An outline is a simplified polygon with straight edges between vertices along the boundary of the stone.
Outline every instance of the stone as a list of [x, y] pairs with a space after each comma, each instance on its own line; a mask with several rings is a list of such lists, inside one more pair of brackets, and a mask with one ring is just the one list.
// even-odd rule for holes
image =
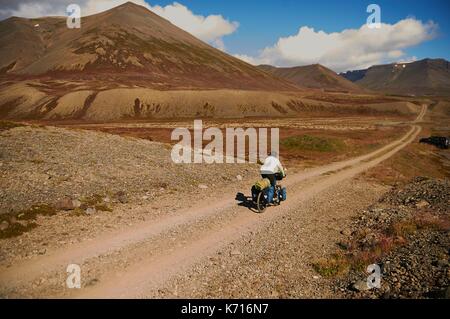
[[124, 195], [122, 196], [121, 196], [118, 198], [119, 202], [123, 204], [128, 203], [128, 200], [126, 196]]
[[96, 278], [94, 278], [89, 281], [88, 282], [86, 285], [87, 286], [92, 286], [98, 283], [100, 281]]
[[341, 233], [342, 235], [346, 236], [350, 236], [352, 232], [351, 231], [351, 230], [347, 228], [341, 231]]
[[126, 193], [124, 191], [120, 191], [116, 193], [117, 198], [120, 203], [124, 204], [128, 202], [128, 199]]
[[271, 292], [271, 297], [275, 299], [280, 297], [280, 295], [278, 291], [274, 290]]
[[241, 252], [238, 250], [234, 250], [229, 253], [233, 256], [241, 255]]
[[97, 212], [95, 208], [91, 207], [87, 208], [85, 212], [89, 215], [94, 214]]
[[437, 261], [437, 265], [438, 267], [442, 267], [443, 268], [448, 266], [448, 260], [444, 259], [439, 260]]
[[360, 281], [355, 282], [352, 286], [353, 289], [357, 291], [366, 291], [370, 289], [371, 288], [367, 285], [367, 281], [362, 280], [358, 280]]
[[55, 207], [59, 210], [63, 210], [67, 211], [72, 210], [75, 208], [73, 204], [73, 202], [70, 198], [66, 197], [56, 203]]
[[81, 201], [77, 200], [72, 200], [72, 204], [74, 208], [78, 208], [81, 207], [81, 203], [82, 205]]
[[0, 231], [6, 230], [9, 226], [9, 223], [7, 221], [3, 221], [0, 225]]
[[429, 202], [426, 201], [426, 200], [423, 200], [419, 201], [417, 204], [416, 202], [416, 206], [417, 208], [421, 208], [428, 207], [430, 205]]
[[242, 181], [243, 179], [244, 178], [240, 175], [237, 175], [236, 178], [238, 181]]
[[199, 187], [197, 188], [204, 189], [208, 189], [208, 186], [203, 184], [201, 184], [197, 186]]

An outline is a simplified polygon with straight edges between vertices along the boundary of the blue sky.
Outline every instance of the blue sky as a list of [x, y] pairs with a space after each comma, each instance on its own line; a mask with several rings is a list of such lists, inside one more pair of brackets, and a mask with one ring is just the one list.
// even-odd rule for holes
[[[322, 0], [311, 1], [287, 0], [93, 0], [0, 0], [0, 20], [11, 16], [36, 17], [66, 14], [66, 8], [69, 3], [76, 3], [81, 7], [82, 17], [110, 9], [127, 1], [132, 1], [139, 5], [144, 6], [200, 39], [241, 59], [253, 64], [270, 64], [278, 66], [293, 66], [320, 63], [338, 72], [354, 69], [365, 68], [375, 64], [412, 61], [425, 58], [444, 58], [450, 61], [450, 0], [375, 0], [371, 1], [353, 0], [340, 1]], [[377, 3], [381, 8], [381, 28], [371, 29], [365, 24], [370, 14], [365, 11], [370, 3]]]
[[[379, 1], [361, 1], [357, 0], [337, 1], [310, 1], [288, 0], [275, 1], [271, 0], [247, 0], [243, 1], [233, 0], [181, 0], [177, 2], [186, 6], [196, 14], [200, 14], [206, 16], [212, 14], [221, 14], [226, 19], [239, 22], [239, 27], [235, 33], [222, 37], [227, 51], [233, 54], [257, 55], [258, 51], [274, 44], [279, 38], [296, 34], [301, 26], [307, 26], [312, 27], [316, 30], [322, 30], [328, 33], [341, 31], [345, 29], [356, 29], [364, 25], [369, 14], [365, 12], [368, 4], [375, 3], [381, 6], [381, 22], [392, 24], [409, 17], [413, 17], [424, 22], [432, 20], [438, 25], [437, 36], [433, 39], [405, 49], [407, 56], [414, 56], [419, 59], [427, 57], [441, 57], [450, 60], [450, 18], [450, 0], [405, 1], [401, 0]], [[158, 1], [148, 1], [153, 5], [157, 4], [164, 6], [174, 2], [169, 0], [160, 0]]]

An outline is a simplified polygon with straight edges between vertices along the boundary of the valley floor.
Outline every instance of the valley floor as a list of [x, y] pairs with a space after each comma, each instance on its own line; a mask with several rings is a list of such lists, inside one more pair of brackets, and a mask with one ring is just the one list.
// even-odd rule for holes
[[[51, 163], [65, 167], [67, 162], [76, 163], [66, 180], [45, 171], [49, 193], [48, 198], [51, 205], [34, 213], [19, 205], [21, 201], [36, 200], [25, 196], [13, 204], [14, 194], [23, 194], [26, 188], [34, 189], [31, 167], [15, 176], [23, 176], [24, 189], [11, 179], [12, 169], [22, 169], [26, 158], [30, 158], [30, 141], [21, 148], [22, 160], [2, 157], [2, 180], [10, 187], [2, 189], [2, 197], [11, 201], [7, 206], [22, 209], [21, 214], [4, 213], [1, 246], [0, 275], [0, 295], [4, 297], [207, 297], [332, 298], [349, 297], [344, 287], [340, 290], [334, 279], [318, 271], [315, 266], [320, 259], [334, 253], [337, 243], [347, 238], [344, 230], [352, 225], [352, 218], [382, 197], [391, 187], [380, 182], [374, 169], [396, 159], [412, 142], [416, 143], [421, 131], [421, 125], [412, 123], [404, 128], [401, 135], [377, 148], [326, 162], [319, 166], [307, 168], [298, 166], [292, 170], [284, 183], [288, 188], [288, 200], [279, 207], [271, 207], [263, 214], [254, 214], [245, 198], [257, 175], [257, 165], [213, 165], [205, 169], [198, 167], [170, 167], [170, 174], [155, 175], [152, 169], [159, 162], [162, 169], [171, 164], [163, 162], [170, 150], [157, 143], [101, 133], [53, 128], [16, 127], [0, 133], [4, 147], [9, 147], [16, 141], [25, 143], [27, 136], [52, 135], [74, 139], [74, 145], [85, 145], [76, 151], [80, 160], [72, 159], [73, 149], [66, 149], [65, 156], [52, 158]], [[82, 275], [82, 289], [66, 288], [67, 264], [80, 264]], [[36, 158], [36, 167], [48, 165], [49, 160]], [[14, 225], [18, 227], [20, 234], [4, 232]], [[76, 188], [82, 185], [91, 185], [85, 194]], [[60, 138], [47, 141], [57, 149]], [[418, 118], [419, 123], [427, 111], [425, 106]], [[74, 183], [74, 178], [85, 178], [83, 183]], [[80, 205], [66, 198], [75, 196]], [[106, 182], [100, 186], [94, 183], [102, 179]], [[33, 224], [30, 230], [19, 227]], [[16, 153], [11, 148], [5, 156]], [[12, 138], [17, 134], [22, 134], [19, 140]], [[87, 174], [96, 175], [88, 179]]]

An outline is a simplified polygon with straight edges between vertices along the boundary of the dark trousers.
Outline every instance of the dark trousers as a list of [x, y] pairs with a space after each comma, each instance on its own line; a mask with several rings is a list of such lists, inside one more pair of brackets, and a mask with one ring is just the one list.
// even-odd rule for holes
[[272, 203], [273, 201], [275, 191], [276, 181], [276, 174], [262, 174], [262, 177], [270, 180], [271, 186], [268, 190], [268, 194], [267, 194], [269, 201], [269, 203]]
[[262, 178], [266, 178], [269, 179], [272, 186], [273, 187], [277, 186], [276, 185], [276, 174], [262, 174]]

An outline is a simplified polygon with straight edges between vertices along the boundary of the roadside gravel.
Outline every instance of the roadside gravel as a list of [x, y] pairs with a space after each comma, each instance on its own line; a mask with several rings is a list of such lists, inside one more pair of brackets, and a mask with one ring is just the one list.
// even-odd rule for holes
[[[257, 166], [246, 164], [177, 165], [172, 162], [168, 145], [145, 140], [125, 137], [98, 132], [47, 127], [22, 126], [0, 132], [0, 216], [3, 229], [18, 224], [35, 224], [37, 227], [18, 236], [0, 239], [0, 265], [9, 265], [14, 261], [31, 258], [63, 245], [85, 241], [100, 235], [149, 220], [155, 220], [176, 210], [190, 207], [202, 201], [219, 196], [223, 189], [238, 191], [243, 184], [256, 179], [258, 175]], [[66, 199], [79, 201], [84, 209], [57, 210], [56, 215], [48, 216], [38, 215], [35, 220], [17, 221], [15, 215], [37, 204], [45, 204], [54, 207]], [[84, 203], [93, 197], [98, 197], [101, 209], [93, 209]]]
[[[164, 289], [160, 290], [160, 296], [167, 298], [185, 297], [192, 298], [339, 298], [341, 293], [334, 291], [330, 280], [319, 275], [312, 269], [312, 261], [325, 255], [334, 249], [334, 243], [342, 238], [341, 230], [347, 226], [352, 216], [378, 198], [386, 191], [385, 187], [362, 182], [346, 181], [317, 195], [288, 212], [268, 226], [236, 242], [229, 248], [211, 256], [208, 262], [196, 265], [192, 271], [176, 278]], [[265, 214], [271, 214], [269, 208]]]

